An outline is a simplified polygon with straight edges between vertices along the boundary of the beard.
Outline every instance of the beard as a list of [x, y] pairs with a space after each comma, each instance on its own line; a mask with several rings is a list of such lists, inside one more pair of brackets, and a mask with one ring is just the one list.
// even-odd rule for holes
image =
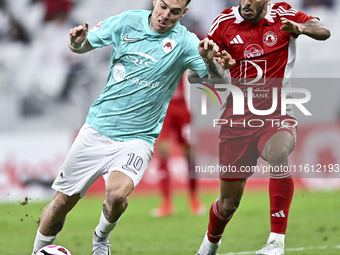
[[[249, 21], [247, 22], [253, 23], [258, 21], [263, 12], [265, 7], [266, 7], [266, 4], [264, 4], [264, 5], [256, 9], [256, 14], [255, 16], [251, 18], [245, 17], [241, 14], [243, 13], [241, 11], [240, 13], [244, 20]], [[243, 9], [247, 9], [249, 8], [245, 8]]]

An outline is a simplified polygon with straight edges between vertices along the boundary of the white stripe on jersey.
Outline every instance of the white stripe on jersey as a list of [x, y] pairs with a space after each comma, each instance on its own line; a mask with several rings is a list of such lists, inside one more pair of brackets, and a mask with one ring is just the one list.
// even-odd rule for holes
[[292, 8], [291, 8], [288, 10], [285, 9], [281, 6], [279, 6], [280, 11], [279, 9], [279, 11], [284, 12], [293, 12], [297, 13], [298, 11]]
[[219, 14], [216, 18], [212, 25], [211, 24], [211, 29], [220, 22], [221, 19], [229, 16], [233, 16], [235, 14], [231, 13], [229, 14]]
[[288, 10], [285, 9], [281, 6], [279, 6], [279, 8], [275, 10], [272, 10], [271, 13], [271, 17], [275, 17], [276, 15], [283, 16], [295, 16], [298, 12], [298, 11], [292, 8], [291, 8]]
[[[284, 78], [282, 82], [282, 86], [285, 87], [292, 87], [291, 80], [290, 78], [293, 70], [294, 62], [295, 64], [296, 52], [296, 38], [292, 37], [290, 37], [290, 40], [288, 50], [288, 57], [287, 62], [284, 73]], [[294, 110], [292, 105], [290, 104], [288, 105], [287, 106], [287, 115], [288, 115], [295, 118], [294, 114]], [[288, 98], [292, 98], [292, 94], [290, 92], [287, 96]]]
[[235, 15], [232, 13], [228, 14], [220, 14], [213, 24], [212, 25], [210, 29], [209, 35], [211, 36], [215, 31], [218, 27], [221, 22], [227, 20], [234, 18], [235, 18]]
[[243, 44], [244, 43], [239, 34], [235, 37], [238, 39], [239, 43]]

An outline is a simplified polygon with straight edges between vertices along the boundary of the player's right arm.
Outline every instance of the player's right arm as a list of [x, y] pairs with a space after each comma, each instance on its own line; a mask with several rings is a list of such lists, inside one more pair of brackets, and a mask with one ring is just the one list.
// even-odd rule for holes
[[282, 25], [280, 30], [284, 31], [294, 33], [299, 35], [302, 34], [306, 35], [316, 40], [325, 40], [329, 38], [331, 34], [328, 28], [325, 27], [319, 20], [315, 18], [311, 19], [304, 23], [297, 23], [291, 20], [289, 20], [285, 18], [281, 18]]
[[87, 22], [85, 22], [84, 27], [80, 25], [70, 29], [69, 36], [70, 34], [69, 47], [72, 52], [73, 52], [81, 54], [90, 51], [94, 49], [87, 39], [88, 28], [89, 26]]

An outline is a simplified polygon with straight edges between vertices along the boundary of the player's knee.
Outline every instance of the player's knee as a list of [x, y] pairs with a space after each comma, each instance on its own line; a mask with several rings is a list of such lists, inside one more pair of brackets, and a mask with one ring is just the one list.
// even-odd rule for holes
[[127, 207], [127, 195], [123, 190], [119, 190], [107, 190], [106, 192], [105, 199], [110, 207], [114, 208], [115, 207], [122, 206]]
[[220, 202], [219, 210], [223, 217], [227, 218], [234, 214], [238, 207], [239, 207], [240, 201], [236, 200], [224, 199], [226, 200], [222, 200], [221, 204]]
[[288, 161], [288, 157], [290, 152], [287, 148], [283, 147], [274, 149], [269, 152], [268, 151], [268, 156], [267, 160], [270, 165], [276, 165], [274, 166], [282, 165], [286, 165]]
[[71, 197], [64, 195], [59, 195], [55, 197], [51, 203], [48, 208], [49, 213], [50, 211], [50, 215], [52, 218], [56, 218], [60, 216], [58, 215], [65, 215], [74, 207], [78, 200], [79, 200], [78, 195], [75, 195]]
[[49, 207], [48, 210], [48, 214], [49, 216], [52, 220], [53, 222], [56, 218], [57, 219], [63, 215], [65, 215], [67, 214], [69, 210], [67, 208], [67, 204], [63, 201], [64, 202], [58, 201], [60, 202], [52, 202]]

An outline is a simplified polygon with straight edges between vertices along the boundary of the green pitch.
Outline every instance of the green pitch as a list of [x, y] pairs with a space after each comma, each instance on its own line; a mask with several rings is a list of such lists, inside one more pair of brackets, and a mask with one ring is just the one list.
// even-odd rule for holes
[[[127, 255], [194, 255], [200, 244], [207, 227], [208, 213], [201, 217], [195, 217], [190, 215], [184, 194], [175, 196], [176, 214], [172, 217], [159, 219], [151, 218], [150, 210], [158, 206], [159, 200], [158, 196], [140, 196], [136, 195], [131, 197], [129, 207], [111, 236], [112, 246], [112, 254]], [[306, 191], [295, 192], [290, 214], [288, 230], [286, 238], [286, 254], [311, 255], [327, 255], [340, 254], [340, 192], [322, 192], [310, 193]], [[246, 192], [238, 210], [229, 224], [222, 239], [222, 245], [218, 254], [250, 254], [264, 245], [267, 239], [269, 230], [269, 200], [266, 192], [260, 192], [252, 193]], [[47, 202], [43, 202], [28, 200], [26, 206], [24, 197], [20, 202], [0, 204], [0, 255], [30, 255], [41, 212]], [[63, 230], [57, 238], [55, 243], [66, 247], [75, 255], [91, 255], [92, 233], [98, 221], [102, 203], [102, 198], [88, 198], [84, 197], [68, 216]], [[218, 193], [202, 195], [203, 201], [208, 208], [217, 197]]]

